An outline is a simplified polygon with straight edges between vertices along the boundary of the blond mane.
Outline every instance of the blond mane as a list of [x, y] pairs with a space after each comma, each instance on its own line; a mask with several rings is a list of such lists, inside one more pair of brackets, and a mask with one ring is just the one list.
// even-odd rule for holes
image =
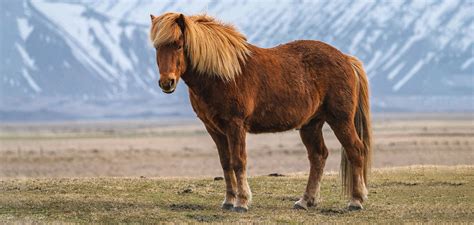
[[[250, 53], [245, 36], [240, 33], [232, 26], [218, 21], [211, 17], [204, 14], [204, 15], [185, 16], [185, 32], [184, 36], [185, 42], [185, 48], [193, 68], [200, 73], [218, 76], [227, 81], [232, 80], [242, 72], [241, 67], [245, 62]], [[178, 40], [182, 34], [181, 30], [175, 20], [181, 15], [178, 13], [166, 13], [153, 19], [150, 35], [150, 39], [156, 47], [173, 42]]]

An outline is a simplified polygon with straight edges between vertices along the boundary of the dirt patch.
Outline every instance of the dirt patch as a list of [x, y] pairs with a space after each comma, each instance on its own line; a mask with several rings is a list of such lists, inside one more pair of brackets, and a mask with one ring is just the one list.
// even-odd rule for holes
[[[104, 176], [127, 177], [222, 176], [222, 171], [215, 146], [202, 124], [198, 121], [175, 124], [167, 124], [150, 121], [123, 121], [119, 122], [32, 124], [14, 124], [0, 125], [0, 177], [87, 177]], [[407, 117], [374, 117], [374, 154], [373, 167], [378, 168], [417, 165], [474, 165], [474, 122], [468, 117], [443, 115], [436, 117], [419, 115], [415, 118]], [[249, 135], [247, 139], [248, 161], [248, 172], [250, 176], [274, 174], [284, 174], [309, 171], [309, 164], [306, 151], [297, 131], [290, 131], [285, 133]], [[323, 130], [326, 144], [330, 152], [325, 171], [338, 171], [340, 161], [340, 145], [329, 127], [325, 126]]]
[[321, 214], [328, 216], [335, 216], [344, 214], [350, 212], [346, 209], [334, 208], [325, 208], [320, 210]]
[[192, 211], [197, 210], [205, 210], [206, 208], [204, 206], [195, 204], [171, 204], [169, 207], [170, 209], [175, 211], [190, 210]]
[[206, 222], [204, 223], [213, 222], [217, 222], [222, 221], [225, 217], [221, 215], [213, 214], [215, 215], [200, 215], [190, 214], [192, 215], [187, 215], [186, 217], [194, 220], [200, 222]]

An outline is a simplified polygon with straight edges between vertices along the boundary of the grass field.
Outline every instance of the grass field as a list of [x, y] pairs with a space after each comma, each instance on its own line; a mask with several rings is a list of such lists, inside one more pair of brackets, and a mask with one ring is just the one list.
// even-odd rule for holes
[[350, 212], [345, 209], [346, 201], [340, 194], [341, 190], [338, 175], [333, 173], [324, 176], [322, 188], [322, 201], [318, 206], [307, 211], [292, 210], [293, 203], [303, 192], [307, 175], [299, 174], [277, 177], [260, 176], [249, 179], [254, 196], [254, 200], [248, 213], [242, 214], [220, 210], [220, 204], [224, 194], [224, 181], [216, 180], [212, 177], [196, 178], [26, 178], [1, 179], [0, 184], [0, 222], [74, 222], [87, 223], [91, 222], [108, 223], [124, 222], [153, 223], [160, 221], [177, 222], [274, 222], [281, 223], [316, 222], [370, 222], [375, 223], [390, 222], [394, 223], [407, 222], [465, 222], [472, 223], [474, 219], [474, 166], [441, 167], [428, 166], [424, 167], [409, 167], [385, 169], [379, 169], [372, 172], [369, 188], [369, 198], [363, 211]]

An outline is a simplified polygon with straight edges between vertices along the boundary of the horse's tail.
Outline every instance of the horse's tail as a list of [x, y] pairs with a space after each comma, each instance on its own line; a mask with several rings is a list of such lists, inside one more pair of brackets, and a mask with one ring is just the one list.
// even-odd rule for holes
[[[368, 78], [363, 68], [362, 62], [356, 58], [348, 55], [348, 58], [355, 73], [358, 83], [358, 102], [354, 120], [357, 133], [363, 144], [364, 149], [361, 150], [364, 159], [363, 166], [363, 178], [365, 186], [367, 186], [367, 176], [371, 166], [372, 151], [371, 144], [371, 123], [370, 116], [369, 91]], [[352, 170], [347, 156], [344, 150], [342, 150], [341, 167], [342, 185], [346, 194], [351, 195], [353, 186], [352, 177]]]

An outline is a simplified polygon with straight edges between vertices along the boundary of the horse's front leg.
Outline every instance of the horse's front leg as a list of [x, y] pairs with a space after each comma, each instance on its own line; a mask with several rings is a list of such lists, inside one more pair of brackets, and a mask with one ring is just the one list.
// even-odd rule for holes
[[235, 174], [231, 164], [231, 153], [228, 144], [226, 135], [216, 131], [206, 126], [206, 128], [216, 145], [219, 154], [221, 165], [223, 169], [224, 176], [226, 184], [226, 194], [222, 206], [223, 209], [229, 210], [233, 209], [234, 205], [236, 201], [237, 189], [237, 183]]
[[246, 133], [243, 123], [230, 123], [227, 132], [227, 139], [231, 153], [232, 157], [231, 161], [232, 163], [232, 167], [235, 173], [237, 181], [237, 196], [236, 201], [234, 207], [234, 211], [239, 212], [246, 212], [248, 209], [248, 205], [250, 204], [252, 195], [248, 184], [246, 171], [247, 155], [245, 143]]

